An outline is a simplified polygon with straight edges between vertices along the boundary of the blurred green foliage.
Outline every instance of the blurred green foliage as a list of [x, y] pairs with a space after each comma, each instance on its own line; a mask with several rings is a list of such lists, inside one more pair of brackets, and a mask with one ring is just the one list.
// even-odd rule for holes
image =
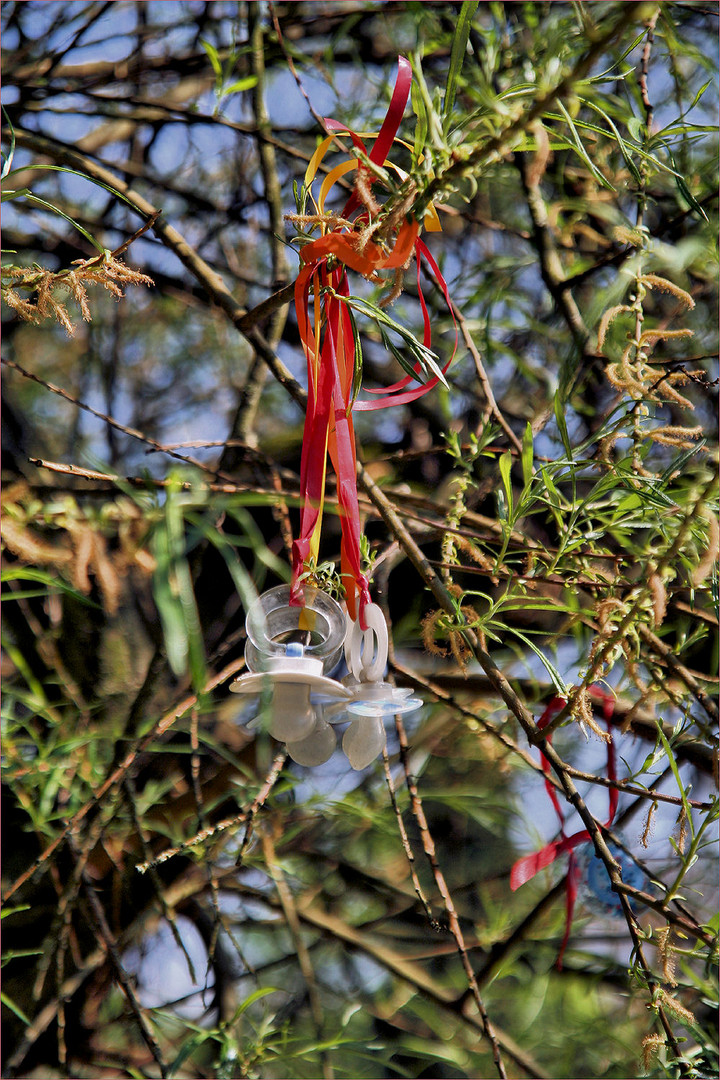
[[[425, 1077], [717, 1076], [716, 991], [717, 513], [717, 11], [705, 3], [361, 3], [83, 3], [2, 3], [7, 150], [14, 177], [4, 209], [3, 595], [4, 1067], [6, 1076]], [[280, 291], [284, 257], [296, 273], [295, 250], [273, 224], [289, 211], [321, 133], [289, 65], [317, 113], [372, 132], [385, 116], [398, 52], [411, 58], [415, 85], [396, 160], [410, 180], [374, 191], [388, 215], [414, 184], [413, 214], [436, 202], [444, 231], [426, 239], [450, 286], [462, 343], [444, 386], [405, 408], [355, 417], [362, 458], [363, 553], [394, 636], [390, 675], [425, 695], [422, 716], [388, 731], [388, 760], [355, 775], [339, 755], [314, 771], [287, 764], [227, 687], [242, 665], [244, 612], [259, 591], [287, 578], [290, 536], [297, 523], [302, 412], [290, 379], [306, 382], [296, 322], [278, 300], [245, 324], [241, 317]], [[599, 913], [582, 888], [562, 971], [555, 965], [566, 922], [566, 855], [511, 893], [510, 866], [557, 836], [557, 820], [518, 716], [472, 653], [468, 627], [534, 714], [557, 692], [571, 700], [553, 745], [598, 822], [607, 818], [607, 747], [585, 728], [588, 686], [612, 686], [621, 797], [614, 830], [646, 877], [631, 920]], [[438, 359], [422, 350], [422, 308], [411, 272], [389, 315], [366, 281], [352, 281], [364, 385], [389, 385], [419, 358], [431, 373], [452, 351], [454, 324], [439, 290], [425, 287]], [[340, 533], [331, 483], [319, 574], [335, 585]], [[409, 561], [407, 535], [420, 547], [449, 599], [440, 610]], [[163, 212], [154, 228], [134, 236], [150, 215], [140, 199]], [[568, 834], [582, 827], [570, 803], [563, 803]], [[499, 1051], [483, 1034], [482, 1001]], [[106, 276], [119, 259], [131, 277]]]

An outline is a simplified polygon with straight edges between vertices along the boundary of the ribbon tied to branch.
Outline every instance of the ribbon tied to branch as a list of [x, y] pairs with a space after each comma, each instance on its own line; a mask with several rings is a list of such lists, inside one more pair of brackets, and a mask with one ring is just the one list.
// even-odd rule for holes
[[[412, 215], [416, 187], [409, 181], [405, 196], [379, 206], [372, 188], [392, 171], [405, 183], [408, 174], [386, 159], [397, 134], [410, 93], [412, 77], [409, 61], [400, 56], [395, 87], [380, 132], [357, 134], [335, 120], [325, 120], [328, 135], [316, 149], [305, 174], [303, 194], [312, 199], [316, 213], [289, 215], [290, 219], [322, 233], [300, 248], [301, 268], [295, 286], [295, 304], [299, 332], [308, 366], [308, 398], [301, 459], [301, 515], [299, 536], [293, 545], [291, 603], [301, 605], [301, 576], [317, 564], [328, 456], [335, 472], [341, 525], [341, 575], [350, 617], [366, 629], [363, 611], [370, 601], [367, 580], [362, 571], [353, 412], [371, 411], [412, 402], [443, 380], [457, 348], [457, 327], [452, 355], [441, 369], [432, 348], [431, 319], [422, 289], [421, 272], [424, 265], [439, 287], [455, 322], [447, 284], [433, 256], [420, 238], [420, 222]], [[371, 398], [359, 399], [362, 380], [362, 352], [356, 321], [357, 313], [376, 319], [383, 341], [404, 367], [406, 375], [391, 386], [367, 391]], [[423, 322], [422, 344], [383, 310], [402, 289], [402, 278], [414, 255], [416, 260], [418, 293]], [[350, 137], [355, 153], [326, 174], [316, 202], [310, 189], [323, 159], [342, 133]], [[355, 185], [340, 214], [326, 213], [325, 204], [333, 186], [346, 174], [355, 172]], [[348, 270], [389, 291], [376, 306], [349, 291]], [[436, 210], [432, 204], [424, 211], [423, 226], [429, 231], [441, 230]], [[411, 344], [414, 361], [411, 365], [390, 334]], [[369, 151], [364, 140], [375, 139]]]
[[[515, 891], [531, 879], [541, 870], [551, 865], [560, 856], [568, 852], [569, 856], [566, 885], [566, 919], [564, 935], [560, 948], [556, 965], [561, 970], [563, 957], [569, 940], [574, 910], [578, 894], [579, 869], [575, 855], [576, 848], [592, 839], [588, 829], [582, 829], [568, 836], [565, 831], [565, 817], [562, 811], [556, 790], [549, 778], [551, 766], [547, 758], [541, 752], [541, 765], [546, 776], [545, 787], [560, 823], [560, 837], [539, 850], [517, 860], [511, 868], [510, 879], [510, 889]], [[598, 686], [593, 686], [590, 693], [601, 703], [605, 722], [609, 729], [614, 707], [612, 696]], [[544, 729], [567, 703], [563, 697], [554, 697], [549, 703], [538, 721], [538, 728]], [[608, 790], [609, 814], [602, 828], [609, 828], [613, 823], [617, 809], [619, 796], [618, 787], [611, 786]], [[607, 744], [607, 778], [613, 783], [617, 780], [614, 744], [610, 740]], [[551, 733], [546, 738], [551, 742]]]

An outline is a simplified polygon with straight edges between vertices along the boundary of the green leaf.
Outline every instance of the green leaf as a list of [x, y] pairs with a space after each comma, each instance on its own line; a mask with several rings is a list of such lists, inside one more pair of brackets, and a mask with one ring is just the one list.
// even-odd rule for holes
[[425, 148], [428, 131], [428, 118], [427, 109], [423, 97], [416, 80], [413, 80], [411, 91], [411, 99], [413, 111], [417, 119], [415, 134], [413, 152], [413, 161], [416, 165]]
[[529, 648], [535, 653], [547, 671], [552, 681], [560, 696], [568, 697], [568, 689], [563, 680], [559, 672], [547, 657], [532, 641], [528, 636], [524, 634], [514, 627], [507, 627], [511, 632]]
[[441, 369], [437, 363], [437, 355], [417, 339], [408, 329], [388, 315], [385, 310], [357, 296], [343, 296], [333, 292], [334, 296], [349, 307], [354, 308], [376, 322], [385, 346], [398, 360], [404, 370], [414, 378], [418, 378], [413, 365], [392, 342], [384, 328], [396, 333], [407, 345], [426, 377], [434, 377], [449, 390], [449, 386]]
[[665, 143], [662, 143], [668, 154], [677, 186], [682, 196], [690, 207], [699, 216], [707, 223], [709, 220], [703, 208], [697, 201], [690, 190], [683, 176], [678, 172], [675, 160], [669, 148]]
[[0, 634], [0, 643], [15, 666], [24, 679], [27, 686], [35, 698], [35, 708], [38, 703], [41, 709], [48, 703], [44, 687], [34, 674], [32, 668], [28, 663], [23, 651], [19, 648], [4, 634]]
[[524, 484], [527, 489], [533, 478], [533, 461], [534, 457], [533, 442], [533, 434], [530, 422], [528, 422], [523, 436], [521, 460]]
[[20, 912], [32, 909], [30, 904], [21, 904], [10, 908], [4, 907], [0, 913], [0, 920]]
[[581, 98], [582, 103], [603, 117], [603, 118], [610, 128], [614, 135], [615, 139], [627, 166], [633, 178], [638, 185], [642, 185], [643, 181], [639, 170], [632, 159], [627, 145], [620, 135], [619, 131], [611, 118], [607, 112], [589, 100]]
[[580, 157], [584, 162], [598, 182], [607, 189], [615, 191], [614, 186], [609, 182], [598, 168], [593, 163], [580, 137], [574, 122], [561, 100], [558, 99], [557, 106], [561, 111], [570, 130], [572, 138], [571, 143]]
[[61, 217], [75, 227], [93, 246], [99, 252], [103, 254], [105, 250], [84, 227], [77, 222], [60, 208], [41, 198], [31, 193], [27, 188], [15, 194], [16, 198], [22, 196], [30, 202], [36, 204], [44, 209], [53, 213]]
[[[34, 581], [47, 586], [47, 593], [53, 588], [72, 597], [77, 601], [96, 610], [102, 610], [101, 606], [62, 579], [47, 572], [31, 567], [13, 567], [3, 570], [0, 576], [0, 582], [5, 583], [17, 580]], [[8, 601], [12, 600], [17, 594], [9, 592], [2, 594]]]
[[565, 451], [569, 460], [572, 461], [572, 451], [564, 413], [564, 402], [561, 398], [559, 392], [555, 392], [554, 407], [555, 418]]
[[553, 501], [552, 505], [558, 509], [562, 507], [563, 503], [562, 497], [552, 477], [550, 472], [545, 466], [541, 466], [540, 471], [548, 492], [552, 497]]
[[212, 544], [222, 553], [245, 610], [257, 599], [257, 593], [250, 575], [238, 556], [235, 547], [225, 533], [221, 532], [213, 523], [203, 523], [202, 533], [205, 540]]
[[177, 677], [182, 676], [186, 669], [188, 650], [188, 642], [180, 605], [170, 583], [170, 575], [171, 561], [166, 528], [163, 522], [156, 530], [151, 538], [150, 547], [156, 562], [156, 567], [153, 577], [153, 594], [160, 618], [167, 657], [170, 668]]
[[353, 377], [351, 394], [347, 412], [348, 417], [362, 386], [363, 365], [362, 348], [360, 336], [356, 321], [351, 309], [348, 308], [352, 328], [354, 347]]
[[442, 128], [442, 122], [436, 108], [439, 89], [436, 91], [435, 102], [431, 96], [426, 83], [420, 62], [417, 57], [412, 57], [411, 61], [414, 75], [411, 91], [415, 96], [412, 101], [421, 100], [427, 125], [427, 131], [424, 143], [432, 145], [436, 150], [446, 146], [446, 140]]
[[14, 127], [3, 105], [2, 113], [8, 126], [10, 134], [10, 145], [7, 156], [3, 154], [4, 161], [1, 174], [0, 179], [4, 180], [10, 171], [15, 149], [15, 134]]
[[647, 29], [644, 28], [611, 66], [589, 79], [589, 82], [594, 83], [606, 80], [606, 77], [615, 71], [623, 60], [636, 48], [647, 34]]
[[137, 213], [137, 207], [123, 193], [112, 186], [78, 170], [67, 167], [41, 163], [23, 165], [22, 168], [14, 170], [8, 174], [8, 178], [20, 173], [30, 170], [57, 171], [77, 176], [105, 190], [124, 202]]
[[9, 950], [2, 955], [2, 960], [1, 964], [3, 968], [9, 963], [14, 960], [27, 957], [43, 955], [44, 951], [43, 949], [27, 949], [23, 950]]
[[217, 49], [211, 43], [204, 39], [200, 39], [200, 43], [207, 55], [217, 78], [219, 84], [221, 83], [223, 76], [222, 66]]
[[308, 190], [303, 182], [298, 188], [297, 180], [293, 179], [293, 191], [297, 214], [301, 215], [305, 214], [308, 195]]
[[[636, 154], [659, 170], [677, 176], [677, 170], [645, 150], [641, 145], [634, 145], [625, 140], [626, 145], [630, 147]], [[576, 118], [573, 122], [576, 128], [592, 132], [604, 136], [608, 136], [607, 130], [593, 123]], [[565, 146], [570, 146], [577, 149], [577, 143], [556, 132], [554, 136], [558, 143], [551, 145], [553, 149], [561, 148]], [[565, 120], [565, 115], [549, 112], [543, 114], [545, 118], [560, 121]], [[635, 130], [633, 120], [638, 118], [631, 118], [627, 124], [629, 132]], [[662, 141], [655, 134], [652, 140], [667, 149]], [[642, 123], [638, 121], [640, 125], [638, 138], [642, 140], [642, 134], [644, 130]]]
[[4, 992], [0, 992], [0, 1001], [24, 1023], [26, 1027], [30, 1027], [31, 1023], [30, 1019], [25, 1014], [20, 1007], [15, 1004]]
[[478, 0], [463, 0], [453, 39], [445, 91], [443, 113], [443, 125], [446, 132], [448, 130], [453, 111], [457, 88], [458, 79], [464, 62], [472, 18], [478, 6]]
[[167, 487], [164, 519], [157, 525], [151, 538], [151, 547], [157, 563], [153, 576], [153, 593], [161, 621], [168, 659], [171, 669], [176, 676], [182, 676], [188, 667], [194, 688], [200, 693], [206, 681], [204, 646], [190, 570], [187, 560], [181, 483], [177, 477], [172, 477]]
[[175, 1076], [177, 1072], [189, 1056], [194, 1053], [197, 1049], [210, 1039], [218, 1040], [216, 1033], [209, 1029], [208, 1031], [198, 1032], [191, 1035], [183, 1042], [175, 1058], [169, 1067], [168, 1076]]
[[662, 474], [659, 481], [659, 485], [662, 486], [670, 482], [674, 475], [682, 474], [685, 464], [702, 451], [704, 447], [707, 443], [707, 439], [701, 438], [695, 445], [679, 454]]
[[257, 76], [248, 76], [222, 88], [221, 96], [224, 97], [230, 94], [247, 90], [252, 88], [257, 85]]
[[508, 508], [508, 517], [512, 518], [513, 498], [511, 479], [512, 459], [512, 454], [507, 451], [501, 455], [498, 464]]
[[384, 348], [391, 353], [402, 367], [406, 374], [410, 375], [414, 379], [418, 379], [418, 374], [415, 370], [415, 365], [405, 355], [392, 341], [384, 327], [380, 325], [379, 329]]
[[659, 723], [657, 724], [657, 736], [666, 754], [669, 766], [675, 779], [685, 812], [691, 835], [694, 839], [694, 829], [692, 813], [692, 809], [687, 797], [687, 792], [680, 775], [677, 762], [671, 746]]
[[238, 1007], [234, 1013], [232, 1023], [237, 1022], [241, 1015], [257, 1001], [271, 994], [281, 992], [275, 987], [261, 987], [251, 993]]
[[627, 128], [632, 138], [639, 142], [642, 140], [644, 127], [643, 121], [638, 117], [633, 116], [628, 119], [626, 123]]
[[713, 78], [707, 80], [697, 92], [692, 102], [683, 115], [687, 115], [698, 103], [706, 91], [713, 83]]
[[192, 578], [186, 556], [186, 545], [182, 502], [178, 497], [177, 488], [169, 487], [166, 500], [166, 520], [171, 562], [170, 571], [172, 584], [184, 624], [190, 673], [194, 688], [199, 692], [206, 682], [204, 647], [198, 612], [192, 584]]

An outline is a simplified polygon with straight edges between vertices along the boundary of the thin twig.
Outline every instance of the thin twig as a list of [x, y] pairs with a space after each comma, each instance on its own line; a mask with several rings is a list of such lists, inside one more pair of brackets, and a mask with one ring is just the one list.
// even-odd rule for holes
[[[179, 232], [160, 217], [155, 222], [153, 231], [193, 275], [213, 302], [223, 311], [268, 365], [276, 379], [304, 410], [308, 395], [275, 353], [250, 316], [231, 294], [219, 274], [215, 272]], [[146, 220], [158, 213], [157, 208], [127, 185], [124, 181], [89, 157], [61, 143], [17, 127], [14, 132], [17, 145], [25, 146], [49, 157], [53, 160], [80, 170], [120, 192], [135, 211]], [[287, 301], [280, 294], [275, 294], [278, 307]], [[10, 133], [3, 129], [3, 138]]]
[[[71, 831], [75, 831], [80, 822], [98, 805], [110, 789], [120, 783], [137, 758], [154, 740], [158, 739], [168, 731], [178, 719], [187, 714], [198, 702], [197, 695], [190, 695], [154, 723], [150, 731], [143, 737], [135, 741], [123, 759], [113, 770], [93, 795], [75, 814], [60, 832], [24, 872], [15, 880], [2, 897], [3, 904], [27, 881], [43, 868], [50, 857], [67, 838]], [[239, 659], [230, 663], [217, 675], [210, 678], [203, 689], [203, 694], [209, 693], [228, 680], [244, 667], [244, 659]]]
[[386, 747], [384, 747], [382, 757], [385, 776], [391, 802], [396, 818], [403, 848], [406, 856], [414, 889], [417, 896], [424, 910], [432, 929], [439, 932], [443, 929], [434, 915], [420, 883], [415, 866], [415, 858], [403, 820], [401, 811], [398, 802]]
[[276, 756], [261, 788], [249, 808], [232, 817], [202, 829], [192, 837], [178, 845], [165, 850], [152, 859], [136, 866], [136, 870], [143, 874], [174, 857], [216, 838], [221, 834], [229, 830], [234, 830], [242, 824], [246, 826], [244, 838], [235, 865], [241, 864], [252, 834], [252, 826], [255, 817], [266, 801], [279, 776], [287, 757], [286, 751], [282, 750]]
[[[299, 966], [305, 982], [318, 1041], [322, 1043], [323, 1009], [308, 948], [302, 936], [301, 925], [293, 895], [281, 866], [278, 862], [270, 825], [259, 830], [265, 862], [276, 888], [285, 918], [293, 943]], [[326, 1051], [321, 1051], [324, 1080], [332, 1080], [334, 1074], [331, 1063]]]
[[25, 1031], [21, 1041], [7, 1063], [8, 1074], [16, 1072], [20, 1067], [33, 1046], [57, 1018], [62, 1003], [70, 1001], [86, 980], [106, 962], [107, 953], [104, 947], [95, 950], [84, 959], [75, 973], [64, 980], [55, 998], [44, 1007]]
[[[234, 484], [232, 476], [212, 468], [197, 459], [187, 456], [166, 448], [160, 443], [136, 429], [124, 425], [110, 416], [99, 411], [75, 397], [65, 390], [41, 378], [14, 361], [3, 357], [0, 362], [7, 367], [18, 372], [24, 377], [37, 383], [47, 390], [101, 420], [107, 425], [151, 447], [158, 452], [165, 453], [174, 458], [192, 466], [212, 476], [218, 477]], [[67, 466], [68, 470], [80, 474], [73, 466]]]
[[717, 704], [697, 681], [693, 675], [678, 659], [674, 652], [644, 624], [640, 623], [638, 627], [638, 632], [650, 649], [662, 658], [672, 670], [675, 675], [682, 680], [710, 718], [717, 723], [719, 716]]
[[[95, 920], [93, 930], [99, 942], [105, 949], [115, 972], [117, 981], [123, 991], [140, 1030], [143, 1039], [157, 1064], [163, 1078], [168, 1076], [169, 1069], [137, 999], [130, 977], [125, 969], [113, 935], [107, 922], [104, 909], [98, 897], [94, 886], [84, 868], [80, 873], [83, 887]], [[69, 845], [74, 854], [80, 854], [71, 833], [68, 838]]]
[[[639, 962], [649, 993], [654, 994], [657, 985], [645, 957], [639, 931], [627, 897], [618, 887], [622, 885], [621, 869], [609, 849], [598, 823], [589, 810], [574, 784], [564, 761], [536, 724], [531, 714], [515, 692], [488, 652], [480, 645], [474, 633], [469, 629], [464, 631], [464, 636], [490, 681], [515, 716], [531, 744], [538, 746], [558, 778], [565, 797], [577, 812], [589, 834], [598, 856], [604, 865], [612, 886], [618, 893], [633, 944], [633, 951]], [[455, 620], [462, 620], [453, 599], [383, 493], [359, 465], [358, 469], [360, 482], [380, 512], [388, 528], [401, 545], [423, 580], [444, 610]], [[677, 1042], [661, 1006], [658, 1013], [673, 1054], [679, 1058]]]
[[[557, 85], [535, 100], [531, 107], [511, 118], [499, 132], [478, 146], [465, 157], [457, 159], [445, 169], [438, 172], [423, 193], [418, 205], [419, 211], [440, 197], [468, 172], [502, 159], [510, 153], [536, 120], [542, 117], [556, 102], [573, 93], [579, 81], [583, 79], [594, 63], [626, 28], [634, 23], [643, 12], [645, 4], [640, 1], [624, 4], [618, 18], [603, 31], [595, 34], [589, 48]], [[404, 193], [401, 187], [399, 198]]]
[[254, 818], [266, 801], [278, 778], [287, 759], [287, 751], [283, 748], [276, 755], [264, 783], [249, 809], [246, 816], [246, 825], [244, 837], [236, 861], [236, 866], [241, 865], [252, 835]]
[[[170, 929], [176, 945], [185, 958], [190, 978], [193, 984], [198, 984], [193, 962], [178, 928], [174, 913], [164, 902], [163, 893], [163, 885], [155, 868], [150, 868], [150, 876], [158, 899], [160, 903], [162, 914]], [[137, 795], [132, 778], [126, 774], [123, 781], [123, 786], [126, 796], [126, 801], [130, 811], [135, 831], [140, 843], [143, 854], [146, 860], [151, 858], [151, 850], [145, 834], [137, 804]], [[194, 709], [192, 715], [197, 715]]]
[[462, 313], [457, 305], [453, 303], [452, 307], [457, 323], [460, 328], [465, 344], [473, 360], [487, 405], [486, 411], [488, 418], [493, 415], [519, 454], [522, 453], [522, 443], [505, 419], [496, 402], [493, 391], [479, 352]]
[[[249, 8], [250, 51], [252, 71], [256, 81], [252, 91], [252, 100], [256, 124], [258, 153], [270, 223], [269, 238], [274, 295], [265, 302], [266, 309], [270, 307], [269, 301], [276, 300], [278, 291], [291, 300], [291, 287], [287, 284], [290, 272], [282, 238], [285, 229], [282, 192], [277, 170], [275, 151], [270, 138], [272, 129], [265, 102], [265, 52], [263, 17], [260, 7], [256, 5]], [[231, 437], [237, 436], [253, 447], [257, 442], [255, 425], [262, 392], [269, 369], [256, 352], [241, 390], [238, 405], [232, 426]], [[287, 305], [276, 303], [270, 312], [271, 320], [268, 332], [268, 344], [274, 351], [281, 341], [287, 317]], [[224, 453], [220, 463], [220, 467], [227, 467], [232, 460], [232, 454]], [[256, 308], [252, 315], [257, 321], [258, 313]]]
[[469, 956], [458, 917], [450, 891], [437, 859], [435, 844], [426, 819], [422, 802], [418, 789], [409, 767], [407, 736], [400, 715], [394, 718], [399, 740], [401, 762], [405, 774], [406, 786], [410, 796], [412, 812], [419, 827], [424, 851], [430, 865], [437, 888], [443, 899], [448, 919], [449, 928], [455, 940], [457, 948], [473, 999], [481, 1018], [484, 1032], [491, 1046], [493, 1059], [498, 1075], [502, 1078], [506, 1078], [507, 1074], [497, 1037], [486, 1010]]

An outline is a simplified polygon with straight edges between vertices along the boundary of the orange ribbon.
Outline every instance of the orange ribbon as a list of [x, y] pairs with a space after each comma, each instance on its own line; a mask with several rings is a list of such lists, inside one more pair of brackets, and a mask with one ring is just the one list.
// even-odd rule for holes
[[[360, 230], [371, 225], [371, 211], [364, 206], [347, 230], [350, 217], [362, 204], [356, 189], [342, 210], [342, 224], [306, 244], [300, 251], [302, 266], [295, 285], [295, 304], [299, 332], [308, 365], [308, 403], [304, 428], [301, 467], [301, 517], [299, 537], [293, 545], [292, 604], [302, 605], [300, 578], [304, 571], [317, 564], [328, 454], [336, 475], [342, 533], [341, 572], [349, 614], [365, 629], [364, 608], [370, 601], [368, 583], [361, 571], [359, 514], [356, 481], [357, 470], [352, 410], [368, 411], [413, 401], [438, 383], [438, 375], [422, 383], [419, 364], [414, 371], [419, 386], [405, 390], [414, 377], [409, 374], [392, 386], [370, 392], [384, 396], [370, 400], [356, 400], [356, 340], [350, 308], [344, 298], [350, 295], [347, 274], [349, 269], [378, 284], [386, 282], [380, 271], [402, 269], [415, 253], [418, 267], [418, 286], [424, 325], [423, 345], [431, 349], [431, 324], [420, 281], [421, 261], [427, 264], [453, 313], [447, 285], [434, 259], [419, 236], [419, 222], [407, 217], [399, 223], [393, 237], [377, 243], [367, 238], [363, 244]], [[377, 136], [358, 135], [335, 121], [326, 120], [328, 130], [348, 133], [357, 149], [376, 166], [385, 166], [410, 94], [412, 77], [409, 61], [400, 56], [396, 83], [386, 117]], [[326, 197], [340, 177], [354, 170], [363, 170], [370, 187], [377, 177], [356, 158], [335, 167], [323, 181], [316, 207], [319, 216], [324, 214]], [[305, 175], [305, 188], [308, 193], [321, 163], [337, 135], [326, 136], [312, 156]], [[424, 214], [424, 225], [430, 232], [441, 229], [435, 208], [431, 205]], [[369, 155], [361, 138], [376, 139]], [[407, 174], [391, 163], [387, 163], [404, 180]], [[443, 371], [447, 370], [457, 348], [457, 327], [454, 350]]]

